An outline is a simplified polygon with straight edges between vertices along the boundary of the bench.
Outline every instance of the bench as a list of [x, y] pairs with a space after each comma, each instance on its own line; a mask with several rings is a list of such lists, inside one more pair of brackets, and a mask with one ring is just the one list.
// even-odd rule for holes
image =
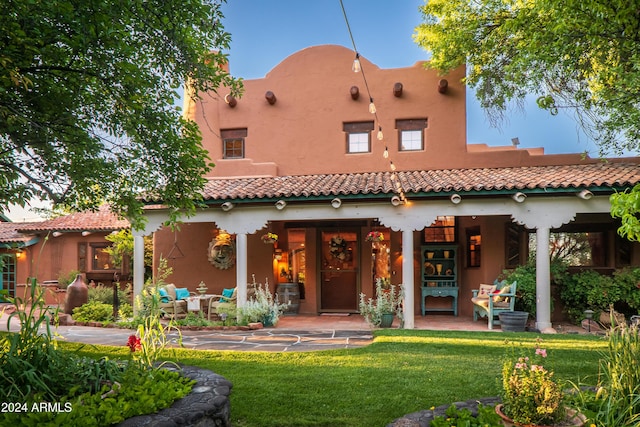
[[478, 317], [488, 317], [488, 329], [492, 330], [494, 325], [499, 325], [498, 315], [503, 312], [514, 311], [517, 288], [517, 281], [507, 285], [506, 281], [493, 283], [494, 285], [481, 284], [479, 289], [471, 291], [473, 294], [472, 301], [474, 305], [474, 321], [478, 321]]

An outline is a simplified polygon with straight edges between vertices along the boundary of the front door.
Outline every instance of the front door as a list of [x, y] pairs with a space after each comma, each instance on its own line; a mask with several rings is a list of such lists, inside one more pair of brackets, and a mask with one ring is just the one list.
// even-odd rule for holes
[[321, 257], [320, 264], [320, 312], [358, 312], [359, 272], [359, 243], [357, 230], [323, 230], [319, 241], [321, 246], [318, 251]]

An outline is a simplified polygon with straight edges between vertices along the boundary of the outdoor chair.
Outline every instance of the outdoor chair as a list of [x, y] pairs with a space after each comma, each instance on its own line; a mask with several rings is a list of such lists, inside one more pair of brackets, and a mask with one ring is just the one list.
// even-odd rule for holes
[[212, 295], [209, 300], [208, 309], [208, 320], [211, 320], [213, 315], [219, 318], [221, 313], [226, 312], [228, 313], [236, 308], [237, 304], [237, 287], [230, 289], [223, 289], [222, 295]]
[[505, 312], [513, 312], [515, 307], [515, 302], [517, 287], [516, 281], [510, 284], [504, 282], [497, 282], [493, 285], [483, 284], [476, 290], [472, 290], [473, 295], [472, 300], [474, 307], [474, 321], [478, 321], [478, 317], [488, 317], [488, 329], [492, 330], [494, 325], [499, 325], [500, 321], [497, 318], [500, 313]]
[[185, 317], [188, 311], [187, 299], [196, 294], [191, 292], [186, 288], [178, 288], [173, 284], [169, 284], [158, 289], [160, 296], [160, 303], [159, 308], [168, 316], [172, 318]]

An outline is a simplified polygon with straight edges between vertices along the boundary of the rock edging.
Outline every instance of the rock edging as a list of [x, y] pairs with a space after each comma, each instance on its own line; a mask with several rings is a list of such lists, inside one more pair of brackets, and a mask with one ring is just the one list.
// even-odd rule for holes
[[[412, 413], [406, 415], [393, 421], [393, 422], [387, 425], [387, 427], [429, 427], [434, 418], [440, 416], [445, 416], [446, 411], [452, 404], [447, 404], [436, 407], [432, 410], [425, 410]], [[462, 402], [455, 402], [453, 403], [458, 410], [465, 408], [471, 411], [472, 415], [477, 416], [479, 403], [485, 406], [494, 406], [502, 402], [499, 397], [486, 397], [488, 398], [475, 399]]]
[[163, 426], [161, 427], [188, 426], [203, 427], [207, 426], [224, 427], [231, 427], [230, 419], [231, 411], [229, 396], [232, 388], [232, 383], [223, 377], [211, 371], [191, 366], [181, 366], [177, 367], [167, 366], [166, 369], [178, 371], [183, 375], [196, 381], [190, 393], [185, 397], [174, 402], [172, 406], [153, 414], [141, 415], [126, 420], [117, 426], [122, 427]]

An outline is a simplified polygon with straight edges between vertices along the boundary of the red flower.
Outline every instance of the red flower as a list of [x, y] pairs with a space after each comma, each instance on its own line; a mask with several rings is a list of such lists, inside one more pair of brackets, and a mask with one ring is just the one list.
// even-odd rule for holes
[[141, 350], [141, 343], [140, 338], [135, 335], [130, 335], [128, 340], [127, 345], [130, 348], [131, 352], [135, 352]]

